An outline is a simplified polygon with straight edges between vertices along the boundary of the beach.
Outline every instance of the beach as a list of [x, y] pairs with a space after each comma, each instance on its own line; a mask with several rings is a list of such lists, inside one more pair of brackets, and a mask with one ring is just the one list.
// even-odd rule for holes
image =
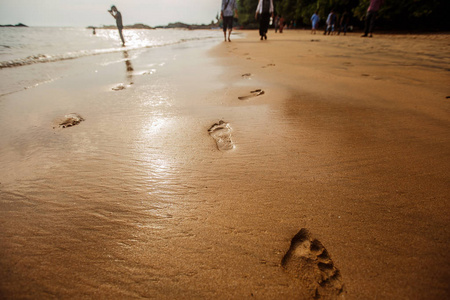
[[[93, 299], [124, 299], [145, 298], [168, 299], [294, 299], [445, 299], [450, 295], [449, 278], [450, 112], [450, 63], [448, 34], [401, 35], [381, 34], [365, 40], [355, 33], [340, 36], [311, 35], [309, 31], [286, 30], [282, 35], [269, 32], [267, 41], [260, 41], [257, 31], [238, 31], [230, 43], [221, 42], [222, 32], [212, 31], [218, 38], [199, 38], [147, 48], [113, 49], [104, 53], [0, 69], [4, 84], [0, 98], [0, 296], [6, 299]], [[77, 114], [85, 120], [66, 128], [60, 126], [68, 114]]]

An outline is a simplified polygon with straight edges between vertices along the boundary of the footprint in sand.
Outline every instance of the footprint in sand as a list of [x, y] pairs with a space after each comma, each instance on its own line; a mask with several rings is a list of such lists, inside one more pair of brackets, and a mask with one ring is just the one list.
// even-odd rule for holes
[[85, 120], [84, 118], [83, 118], [79, 115], [75, 113], [71, 113], [67, 115], [66, 114], [63, 120], [59, 123], [59, 125], [61, 128], [65, 128], [74, 126]]
[[276, 65], [272, 63], [265, 66], [263, 66], [260, 68], [272, 67]]
[[312, 298], [319, 298], [324, 297], [327, 298], [337, 298], [344, 294], [344, 287], [339, 270], [335, 266], [328, 252], [320, 241], [311, 236], [310, 232], [303, 227], [293, 238], [289, 249], [283, 258], [281, 263], [284, 270], [299, 280], [302, 286], [310, 291]]
[[221, 120], [217, 123], [213, 124], [209, 130], [208, 131], [210, 135], [215, 141], [219, 150], [223, 151], [227, 150], [231, 150], [235, 147], [233, 142], [231, 139], [231, 129], [230, 125], [222, 120]]
[[259, 96], [265, 94], [265, 92], [263, 90], [259, 89], [253, 91], [252, 92], [251, 90], [250, 95], [242, 96], [238, 97], [239, 100], [247, 100], [247, 99]]
[[248, 79], [253, 75], [250, 73], [247, 73], [240, 75], [244, 78], [248, 78]]
[[121, 83], [122, 84], [119, 84], [116, 86], [112, 88], [112, 90], [117, 91], [123, 90], [126, 89], [125, 85]]

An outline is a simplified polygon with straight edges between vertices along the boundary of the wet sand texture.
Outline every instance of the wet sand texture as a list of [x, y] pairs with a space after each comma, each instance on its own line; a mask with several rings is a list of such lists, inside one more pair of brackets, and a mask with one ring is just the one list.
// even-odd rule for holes
[[323, 297], [330, 298], [337, 297], [344, 294], [344, 287], [339, 270], [335, 266], [328, 252], [319, 240], [313, 237], [307, 229], [303, 228], [292, 238], [290, 248], [282, 260], [282, 267], [290, 274], [299, 280], [299, 284], [303, 287], [309, 290], [311, 296], [315, 299]]
[[[222, 44], [222, 33], [217, 38], [131, 52], [134, 72], [121, 53], [110, 54], [112, 63], [104, 65], [102, 56], [0, 70], [6, 85], [37, 70], [54, 71], [60, 79], [0, 97], [0, 299], [309, 299], [313, 298], [380, 299], [450, 299], [450, 255], [450, 136], [449, 35], [384, 35], [365, 40], [351, 33], [346, 36], [314, 36], [319, 42], [311, 42], [310, 31], [290, 30], [282, 34], [271, 34], [268, 41], [260, 44], [258, 31], [245, 31], [246, 37]], [[71, 120], [89, 119], [70, 129], [55, 130], [68, 112], [80, 113]], [[264, 92], [264, 96], [242, 101], [237, 98]], [[127, 88], [115, 93], [111, 88], [122, 82]], [[249, 73], [251, 81], [240, 75]]]

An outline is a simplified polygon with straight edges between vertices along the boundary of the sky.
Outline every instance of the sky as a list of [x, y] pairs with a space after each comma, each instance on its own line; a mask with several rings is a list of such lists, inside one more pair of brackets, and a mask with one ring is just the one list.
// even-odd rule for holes
[[220, 10], [221, 0], [0, 0], [0, 24], [14, 24], [21, 23], [31, 26], [69, 26], [77, 27], [109, 25], [114, 25], [115, 21], [107, 11], [114, 4], [122, 14], [123, 21], [124, 25], [131, 25], [137, 23], [143, 23], [151, 26], [164, 25], [178, 21], [191, 24], [209, 24]]

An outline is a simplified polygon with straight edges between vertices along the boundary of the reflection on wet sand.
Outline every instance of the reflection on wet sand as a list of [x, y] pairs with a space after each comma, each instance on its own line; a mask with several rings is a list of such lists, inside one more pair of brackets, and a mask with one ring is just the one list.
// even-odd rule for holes
[[126, 69], [127, 75], [127, 79], [130, 85], [133, 84], [133, 73], [134, 69], [132, 65], [130, 60], [128, 59], [129, 57], [128, 51], [123, 51], [123, 55], [125, 59]]

